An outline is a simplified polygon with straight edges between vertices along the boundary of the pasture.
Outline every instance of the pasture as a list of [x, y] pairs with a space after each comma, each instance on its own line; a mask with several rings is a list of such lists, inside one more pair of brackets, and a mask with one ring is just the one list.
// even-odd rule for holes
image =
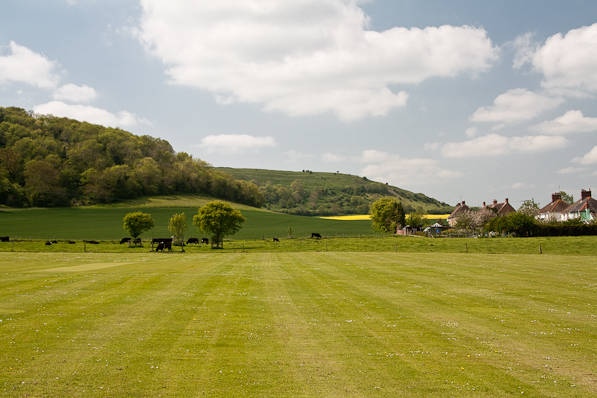
[[186, 254], [120, 253], [0, 253], [0, 396], [282, 396], [381, 396], [557, 396], [584, 397], [597, 394], [597, 256], [589, 255], [438, 253], [265, 251], [235, 252], [207, 251]]
[[[192, 217], [197, 213], [198, 207], [192, 207], [182, 201], [179, 206], [162, 206], [158, 202], [151, 205], [103, 206], [71, 208], [27, 209], [0, 209], [0, 235], [8, 235], [12, 237], [31, 239], [86, 239], [115, 240], [127, 234], [122, 227], [122, 219], [126, 213], [139, 210], [150, 213], [154, 219], [155, 227], [150, 231], [144, 233], [142, 237], [158, 237], [171, 236], [167, 229], [169, 218], [175, 213], [183, 211], [187, 219], [187, 235], [194, 236], [200, 234], [192, 223]], [[292, 234], [297, 237], [310, 236], [311, 232], [316, 231], [328, 236], [351, 236], [376, 235], [370, 225], [370, 221], [350, 221], [326, 220], [315, 217], [296, 216], [245, 207], [241, 211], [246, 220], [242, 228], [233, 238], [238, 239], [256, 239], [275, 236], [288, 237], [288, 228], [292, 227]]]

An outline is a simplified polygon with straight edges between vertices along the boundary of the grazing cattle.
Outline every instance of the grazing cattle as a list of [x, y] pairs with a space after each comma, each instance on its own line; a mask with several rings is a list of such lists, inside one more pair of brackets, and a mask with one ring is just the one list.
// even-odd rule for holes
[[322, 237], [320, 233], [312, 233], [311, 236], [311, 238], [314, 238], [321, 239]]
[[141, 245], [142, 243], [142, 242], [141, 238], [137, 238], [133, 240], [133, 244], [137, 245]]
[[280, 242], [279, 239], [280, 238], [274, 237], [273, 238], [273, 242]]
[[130, 237], [124, 237], [120, 240], [120, 244], [129, 243], [130, 245], [131, 239]]
[[0, 236], [0, 242], [8, 242], [10, 241], [9, 236]]
[[201, 241], [202, 244], [207, 244], [205, 245], [209, 244], [209, 239], [207, 238], [202, 238]]
[[51, 246], [52, 244], [52, 242], [50, 241], [46, 241], [45, 244], [47, 246]]
[[56, 244], [59, 242], [56, 240], [52, 240], [51, 242], [52, 244]]
[[71, 240], [67, 241], [68, 244], [76, 244], [76, 242]]
[[84, 240], [84, 243], [93, 244], [99, 244], [99, 242], [94, 240]]
[[186, 243], [189, 244], [199, 244], [199, 239], [197, 238], [191, 237], [190, 239], [189, 237]]
[[161, 243], [162, 245], [162, 249], [160, 250], [168, 249], [170, 252], [172, 249], [172, 243], [173, 239], [171, 238], [153, 238], [152, 241], [152, 247], [153, 249], [153, 245], [157, 243], [159, 248]]
[[156, 253], [160, 251], [162, 251], [162, 253], [165, 247], [165, 243], [162, 241], [161, 240], [158, 244], [157, 248], [155, 249]]

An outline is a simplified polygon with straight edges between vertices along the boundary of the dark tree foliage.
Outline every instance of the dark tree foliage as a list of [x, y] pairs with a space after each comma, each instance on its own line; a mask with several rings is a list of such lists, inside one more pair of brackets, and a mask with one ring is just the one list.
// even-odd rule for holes
[[202, 194], [259, 207], [264, 205], [264, 196], [254, 183], [234, 179], [228, 175], [213, 169], [209, 164], [186, 153], [176, 153], [167, 141], [146, 135], [138, 136], [120, 129], [110, 128], [64, 118], [37, 115], [19, 108], [0, 108], [0, 204], [17, 207], [38, 206], [66, 206], [83, 204], [106, 203], [150, 195], [183, 193]]

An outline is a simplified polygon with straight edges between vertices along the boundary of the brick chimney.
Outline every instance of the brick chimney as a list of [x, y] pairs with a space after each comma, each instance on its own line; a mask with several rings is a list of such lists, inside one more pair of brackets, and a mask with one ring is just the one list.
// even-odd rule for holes
[[509, 203], [509, 199], [507, 198], [505, 198], [505, 203], [508, 204]]
[[465, 201], [463, 199], [462, 203], [463, 207], [465, 205]]
[[486, 206], [486, 202], [484, 200], [483, 204], [483, 208], [487, 207]]
[[591, 198], [591, 190], [586, 190], [582, 189], [581, 192], [581, 200], [583, 200], [587, 198]]
[[493, 205], [496, 205], [498, 203], [496, 199], [493, 200]]
[[561, 200], [561, 193], [557, 192], [559, 193], [553, 193], [552, 196], [552, 202], [555, 202], [557, 200]]

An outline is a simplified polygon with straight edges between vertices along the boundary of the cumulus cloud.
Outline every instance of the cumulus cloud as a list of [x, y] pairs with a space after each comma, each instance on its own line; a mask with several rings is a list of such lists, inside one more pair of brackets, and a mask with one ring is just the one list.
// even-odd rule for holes
[[547, 135], [510, 137], [496, 134], [489, 134], [466, 141], [447, 143], [442, 146], [442, 155], [449, 158], [463, 158], [476, 157], [499, 156], [514, 153], [525, 153], [542, 152], [561, 148], [567, 145], [566, 138], [559, 136], [545, 136]]
[[101, 108], [85, 105], [78, 105], [69, 104], [59, 101], [52, 101], [47, 103], [38, 105], [33, 108], [33, 111], [38, 114], [51, 115], [59, 117], [65, 117], [96, 124], [100, 124], [105, 126], [127, 128], [135, 126], [142, 122], [138, 117], [131, 113], [126, 111], [121, 111], [117, 113], [113, 113]]
[[208, 153], [226, 153], [230, 154], [258, 150], [264, 148], [274, 147], [277, 145], [275, 139], [270, 136], [263, 136], [263, 137], [244, 134], [221, 134], [217, 135], [209, 135], [203, 138], [199, 146]]
[[95, 89], [91, 87], [84, 85], [78, 85], [70, 83], [60, 87], [54, 91], [53, 98], [57, 100], [64, 100], [78, 103], [85, 102], [89, 102], [95, 99], [97, 95]]
[[509, 90], [502, 94], [496, 97], [492, 106], [478, 108], [470, 118], [471, 121], [476, 122], [513, 123], [529, 120], [534, 118], [543, 112], [555, 108], [563, 102], [563, 99], [535, 93], [526, 89], [518, 88]]
[[336, 154], [329, 152], [327, 152], [322, 155], [322, 160], [327, 163], [336, 163], [344, 161], [348, 158], [347, 157], [342, 155]]
[[368, 17], [355, 0], [301, 0], [277, 2], [269, 0], [239, 2], [234, 0], [206, 1], [177, 1], [141, 0], [142, 14], [136, 35], [148, 51], [160, 59], [167, 67], [166, 73], [175, 84], [197, 87], [211, 92], [220, 103], [260, 103], [266, 111], [278, 111], [291, 115], [312, 115], [331, 112], [346, 121], [386, 114], [393, 109], [406, 106], [408, 93], [394, 89], [397, 84], [415, 84], [433, 77], [451, 77], [463, 74], [477, 74], [488, 69], [497, 57], [498, 51], [483, 29], [467, 26], [448, 26], [417, 28], [395, 27], [381, 32], [368, 30]]
[[478, 132], [477, 128], [473, 127], [470, 127], [465, 130], [465, 135], [470, 138], [472, 138], [476, 136]]
[[585, 165], [590, 165], [597, 164], [597, 145], [595, 145], [588, 153], [581, 157], [577, 158], [576, 158], [572, 161]]
[[4, 55], [0, 55], [0, 84], [12, 82], [23, 83], [41, 88], [51, 88], [55, 87], [59, 79], [55, 71], [56, 67], [56, 63], [33, 51], [12, 41], [8, 45], [8, 53]]
[[387, 160], [391, 157], [391, 155], [385, 152], [376, 150], [364, 150], [361, 155], [361, 157], [360, 161], [364, 163], [374, 163], [383, 162]]
[[386, 154], [386, 158], [366, 165], [362, 170], [361, 174], [378, 181], [388, 181], [395, 185], [404, 186], [418, 186], [454, 178], [461, 176], [461, 172], [451, 171], [440, 166], [438, 161], [434, 159], [424, 158], [404, 158], [397, 155]]
[[530, 63], [536, 71], [542, 73], [544, 78], [542, 84], [545, 88], [559, 93], [572, 95], [597, 93], [597, 23], [571, 30], [565, 34], [558, 33], [550, 37], [541, 45], [536, 48], [529, 46], [525, 52], [521, 52], [520, 58]]
[[538, 124], [532, 127], [532, 130], [546, 134], [552, 134], [556, 135], [580, 133], [597, 132], [597, 118], [589, 117], [585, 117], [581, 111], [577, 110], [572, 110], [567, 112], [563, 115], [555, 119]]

